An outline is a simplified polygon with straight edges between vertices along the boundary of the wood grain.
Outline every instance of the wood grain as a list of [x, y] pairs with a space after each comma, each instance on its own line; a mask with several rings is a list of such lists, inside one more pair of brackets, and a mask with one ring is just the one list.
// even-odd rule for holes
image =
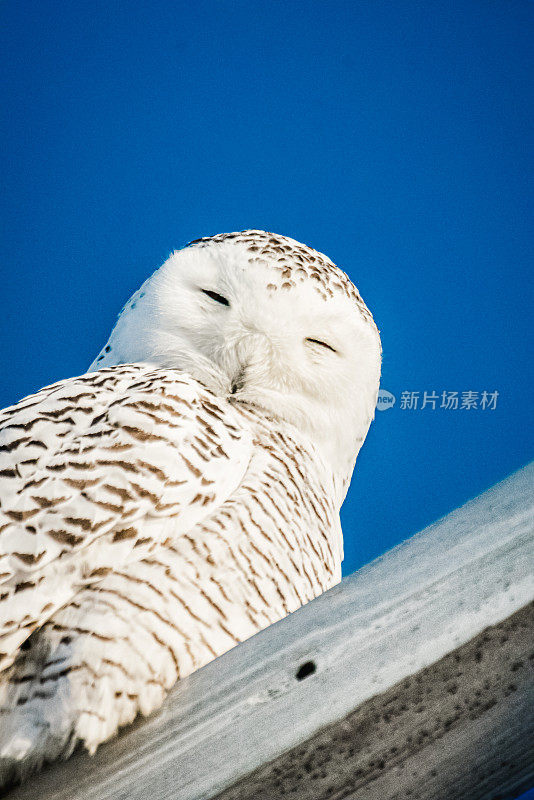
[[160, 713], [130, 728], [91, 758], [80, 752], [69, 761], [52, 767], [9, 795], [10, 800], [171, 800], [193, 800], [282, 797], [290, 787], [298, 800], [366, 798], [506, 798], [532, 781], [532, 678], [528, 676], [533, 635], [529, 605], [534, 597], [534, 464], [529, 465], [351, 576], [329, 592], [179, 683]]

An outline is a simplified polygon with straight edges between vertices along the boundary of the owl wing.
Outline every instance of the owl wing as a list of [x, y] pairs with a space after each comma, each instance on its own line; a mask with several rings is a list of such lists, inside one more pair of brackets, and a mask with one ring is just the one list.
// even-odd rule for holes
[[[54, 384], [0, 412], [0, 670], [9, 665], [22, 642], [89, 582], [96, 581], [129, 558], [141, 558], [156, 545], [153, 532], [157, 529], [157, 542], [188, 531], [229, 497], [244, 475], [252, 453], [252, 438], [229, 406], [191, 378], [178, 371], [155, 369], [147, 365], [132, 364], [112, 367]], [[150, 524], [150, 538], [143, 534], [143, 520], [161, 520], [161, 526]]]

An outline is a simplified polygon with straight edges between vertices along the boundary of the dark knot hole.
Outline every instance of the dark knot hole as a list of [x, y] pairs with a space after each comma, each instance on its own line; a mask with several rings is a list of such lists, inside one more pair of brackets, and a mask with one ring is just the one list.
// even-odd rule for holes
[[298, 669], [295, 675], [296, 679], [300, 681], [315, 673], [316, 671], [316, 665], [314, 661], [307, 661], [302, 664]]

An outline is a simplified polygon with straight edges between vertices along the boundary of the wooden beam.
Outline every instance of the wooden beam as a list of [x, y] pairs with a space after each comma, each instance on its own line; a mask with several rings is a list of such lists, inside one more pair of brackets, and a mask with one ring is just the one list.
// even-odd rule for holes
[[434, 664], [402, 680], [386, 691], [366, 701], [345, 717], [330, 724], [301, 744], [260, 768], [217, 796], [217, 800], [272, 800], [286, 796], [300, 800], [388, 800], [392, 799], [429, 800], [517, 797], [517, 791], [534, 786], [534, 695], [532, 670], [529, 666], [533, 648], [534, 604], [528, 605], [498, 625], [489, 628]]
[[181, 682], [172, 693], [161, 712], [125, 731], [118, 739], [100, 748], [93, 759], [81, 752], [67, 762], [53, 766], [9, 795], [10, 800], [212, 800], [276, 800], [287, 792], [297, 800], [392, 800], [396, 798], [508, 798], [534, 784], [534, 699], [532, 667], [534, 576], [534, 464], [529, 465], [343, 581], [339, 586]]

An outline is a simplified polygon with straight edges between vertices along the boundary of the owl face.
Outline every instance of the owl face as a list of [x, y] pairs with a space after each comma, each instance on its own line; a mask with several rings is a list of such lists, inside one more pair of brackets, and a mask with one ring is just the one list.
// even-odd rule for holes
[[348, 277], [323, 255], [289, 239], [258, 231], [203, 239], [173, 254], [126, 305], [105, 349], [91, 368], [129, 361], [142, 361], [185, 370], [218, 394], [227, 396], [232, 403], [248, 403], [299, 428], [321, 449], [330, 462], [354, 461], [373, 416], [380, 373], [380, 339], [371, 315]]

